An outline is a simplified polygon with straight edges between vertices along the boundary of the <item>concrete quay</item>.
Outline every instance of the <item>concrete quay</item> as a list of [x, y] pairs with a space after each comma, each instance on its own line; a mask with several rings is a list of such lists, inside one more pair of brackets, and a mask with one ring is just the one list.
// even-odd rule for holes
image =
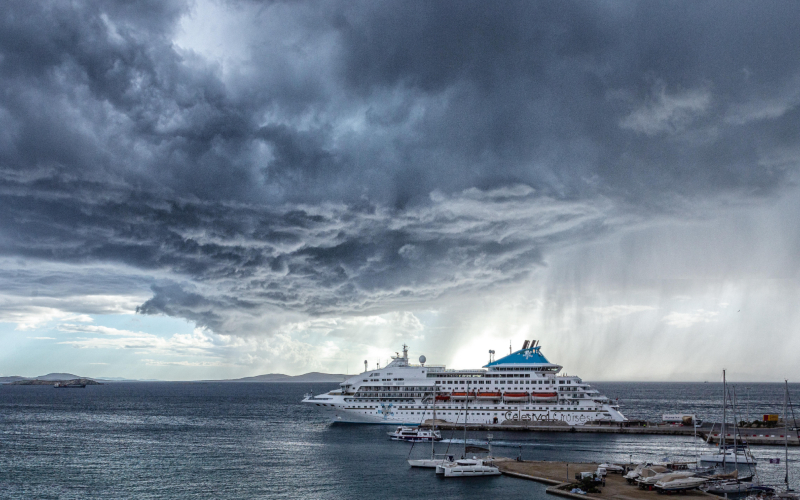
[[[657, 492], [640, 489], [636, 486], [627, 484], [620, 474], [607, 474], [605, 486], [599, 486], [600, 493], [595, 493], [582, 495], [570, 493], [570, 486], [575, 480], [575, 475], [580, 472], [594, 472], [599, 464], [591, 463], [575, 463], [559, 462], [525, 461], [520, 462], [508, 460], [494, 462], [502, 473], [509, 476], [539, 482], [550, 486], [545, 490], [549, 494], [575, 499], [622, 500], [653, 500], [664, 497]], [[692, 497], [700, 499], [720, 498], [698, 490], [691, 490], [686, 492], [681, 492], [681, 497]]]
[[[474, 431], [536, 432], [606, 433], [617, 434], [666, 435], [694, 436], [715, 443], [719, 442], [720, 424], [705, 423], [696, 430], [690, 426], [637, 421], [596, 425], [587, 424], [574, 426], [561, 422], [522, 422], [514, 420], [507, 420], [498, 424], [467, 424], [467, 430]], [[739, 430], [736, 441], [741, 442], [742, 438], [748, 445], [784, 445], [784, 428], [769, 428], [753, 429], [745, 428]], [[436, 428], [440, 430], [464, 430], [464, 424], [447, 422], [437, 420]], [[791, 447], [800, 445], [797, 435], [797, 431], [790, 430], [788, 434], [788, 443]], [[430, 428], [433, 424], [431, 420], [426, 420], [421, 426]], [[733, 433], [727, 433], [727, 442], [733, 444]]]
[[[524, 422], [508, 420], [498, 424], [467, 424], [467, 430], [478, 431], [541, 432], [603, 433], [624, 434], [650, 434], [673, 435], [695, 435], [692, 427], [676, 425], [662, 425], [644, 422], [631, 422], [595, 425], [579, 425], [575, 426], [560, 422]], [[436, 421], [436, 428], [442, 430], [453, 430], [464, 429], [464, 424]], [[432, 420], [426, 420], [421, 426], [428, 427], [433, 426]], [[700, 428], [696, 433], [700, 436]]]

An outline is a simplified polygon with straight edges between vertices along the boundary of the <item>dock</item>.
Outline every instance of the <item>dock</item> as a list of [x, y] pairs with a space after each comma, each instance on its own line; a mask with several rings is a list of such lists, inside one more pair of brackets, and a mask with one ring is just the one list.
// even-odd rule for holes
[[[588, 424], [577, 426], [559, 422], [522, 422], [515, 420], [507, 420], [498, 424], [467, 424], [468, 431], [529, 432], [567, 432], [571, 433], [663, 435], [688, 436], [696, 436], [700, 439], [714, 443], [719, 443], [720, 423], [705, 423], [696, 429], [690, 426], [640, 421], [635, 421], [616, 423], [606, 423], [599, 425]], [[782, 427], [756, 429], [746, 428], [740, 429], [736, 437], [738, 442], [744, 442], [749, 445], [763, 445], [784, 446], [785, 433]], [[435, 425], [438, 430], [464, 430], [464, 424], [448, 422], [437, 420]], [[788, 446], [799, 446], [798, 431], [790, 431], [788, 433]], [[432, 427], [432, 420], [427, 420], [420, 424], [424, 427]], [[728, 443], [733, 444], [733, 433], [729, 432], [726, 439]]]
[[[566, 423], [554, 422], [523, 422], [508, 420], [498, 424], [467, 424], [467, 430], [478, 431], [538, 432], [602, 433], [625, 434], [695, 435], [695, 430], [690, 426], [659, 424], [639, 421], [593, 425], [589, 424], [581, 425], [570, 425]], [[437, 420], [436, 427], [441, 430], [464, 430], [464, 424], [447, 422]], [[431, 420], [426, 420], [421, 425], [430, 428], [433, 424]], [[700, 435], [700, 427], [696, 434]]]
[[[570, 492], [570, 485], [574, 483], [576, 474], [582, 472], [593, 472], [597, 470], [598, 464], [592, 463], [581, 463], [503, 460], [495, 462], [502, 474], [512, 477], [539, 482], [550, 486], [545, 490], [548, 494], [577, 499], [618, 500], [655, 500], [664, 496], [655, 491], [643, 490], [634, 485], [629, 485], [623, 478], [621, 474], [607, 474], [605, 486], [599, 486], [600, 493], [583, 494], [575, 494]], [[687, 497], [700, 499], [721, 498], [698, 490], [681, 491], [681, 497]]]

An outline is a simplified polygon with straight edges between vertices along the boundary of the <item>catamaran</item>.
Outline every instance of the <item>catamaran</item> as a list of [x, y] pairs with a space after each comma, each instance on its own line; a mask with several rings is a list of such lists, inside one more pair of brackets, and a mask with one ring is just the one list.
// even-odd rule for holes
[[[407, 345], [385, 367], [365, 371], [342, 382], [339, 389], [317, 395], [307, 394], [302, 402], [316, 407], [333, 422], [416, 425], [434, 417], [434, 400], [436, 420], [453, 423], [496, 424], [506, 421], [533, 422], [562, 422], [578, 426], [600, 421], [623, 422], [628, 420], [615, 404], [577, 376], [561, 375], [562, 366], [550, 362], [542, 353], [537, 341], [526, 341], [521, 349], [495, 361], [494, 351], [490, 351], [489, 363], [478, 369], [454, 370], [441, 365], [426, 365], [426, 357], [420, 356], [420, 364], [409, 363]], [[468, 413], [464, 402], [470, 403]]]

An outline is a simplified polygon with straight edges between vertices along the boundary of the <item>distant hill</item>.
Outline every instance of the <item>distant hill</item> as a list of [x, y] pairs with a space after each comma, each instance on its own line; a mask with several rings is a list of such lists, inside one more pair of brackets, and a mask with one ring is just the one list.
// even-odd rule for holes
[[49, 374], [41, 376], [34, 378], [37, 380], [51, 381], [72, 380], [82, 378], [76, 375], [67, 373], [49, 373]]
[[86, 378], [76, 378], [74, 379], [61, 380], [43, 379], [23, 379], [12, 382], [8, 385], [54, 385], [58, 382], [65, 384], [99, 385], [103, 385], [103, 384], [94, 380]]
[[283, 374], [268, 374], [242, 378], [238, 379], [223, 380], [227, 382], [286, 382], [290, 383], [294, 382], [317, 383], [336, 383], [341, 382], [352, 375], [338, 374], [331, 374], [316, 372], [312, 372], [296, 376], [291, 376]]
[[[339, 383], [352, 376], [343, 374], [332, 374], [317, 372], [312, 372], [301, 375], [295, 376], [274, 373], [236, 379], [216, 380], [205, 380], [208, 382], [238, 382], [285, 383]], [[49, 374], [36, 377], [28, 377], [14, 376], [0, 377], [0, 384], [9, 384], [27, 380], [23, 385], [41, 385], [29, 383], [33, 381], [45, 383], [82, 379], [87, 378], [67, 373], [49, 373]], [[95, 381], [111, 383], [116, 382], [134, 382], [157, 381], [150, 379], [146, 380], [119, 378], [121, 377], [100, 377], [93, 380]]]

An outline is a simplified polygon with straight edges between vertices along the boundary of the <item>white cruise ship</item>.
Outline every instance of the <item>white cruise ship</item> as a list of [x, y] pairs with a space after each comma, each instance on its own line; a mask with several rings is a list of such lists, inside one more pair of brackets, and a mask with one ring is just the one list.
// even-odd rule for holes
[[490, 351], [490, 362], [481, 369], [463, 370], [448, 370], [443, 366], [425, 365], [425, 356], [420, 356], [420, 364], [409, 364], [407, 345], [386, 367], [368, 371], [348, 379], [339, 385], [341, 389], [318, 395], [306, 395], [302, 403], [314, 405], [334, 422], [417, 425], [433, 417], [435, 412], [436, 419], [456, 423], [491, 424], [502, 423], [507, 420], [520, 421], [564, 422], [571, 425], [581, 425], [597, 421], [623, 422], [627, 420], [620, 412], [618, 406], [576, 376], [558, 375], [562, 367], [549, 362], [540, 351], [537, 341], [525, 341], [523, 348], [500, 359], [493, 360], [494, 351]]

